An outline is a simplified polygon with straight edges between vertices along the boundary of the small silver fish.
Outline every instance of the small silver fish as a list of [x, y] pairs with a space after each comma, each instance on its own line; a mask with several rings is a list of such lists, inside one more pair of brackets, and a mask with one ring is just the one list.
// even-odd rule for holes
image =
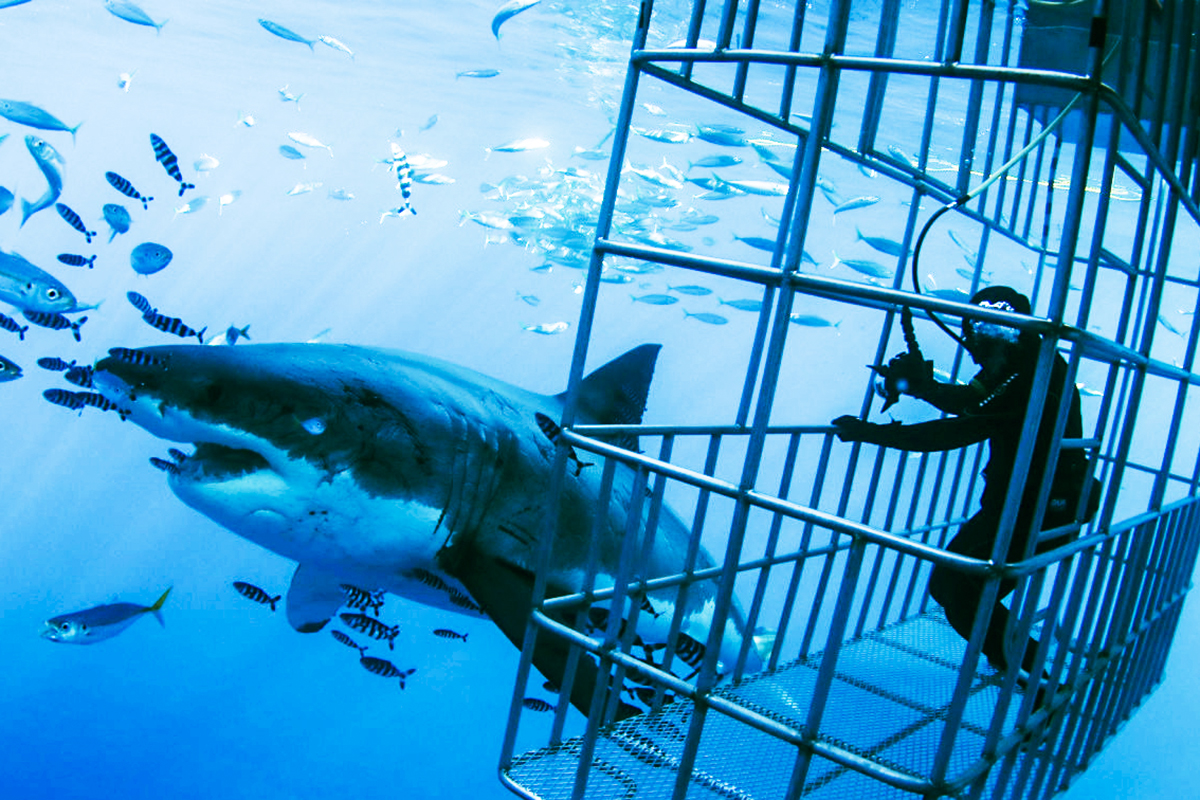
[[48, 187], [46, 192], [36, 201], [32, 203], [27, 200], [22, 199], [22, 227], [32, 214], [55, 204], [61, 194], [63, 183], [63, 168], [65, 164], [62, 156], [46, 141], [32, 134], [25, 137], [26, 146], [47, 181]]
[[288, 197], [311, 192], [323, 186], [323, 182], [309, 182], [305, 183], [297, 183], [288, 193]]
[[131, 72], [119, 73], [117, 87], [127, 93], [129, 90], [132, 78], [136, 74], [137, 70], [136, 69]]
[[898, 257], [904, 254], [904, 249], [902, 244], [894, 240], [883, 237], [865, 236], [860, 229], [856, 228], [856, 233], [857, 239], [863, 241], [873, 248], [888, 255]]
[[723, 316], [717, 314], [706, 312], [693, 313], [685, 311], [685, 318], [693, 318], [706, 324], [715, 325], [723, 325], [728, 323], [728, 319]]
[[306, 147], [327, 149], [331, 157], [333, 157], [331, 146], [324, 144], [311, 135], [303, 132], [291, 132], [287, 134], [290, 139]]
[[304, 93], [297, 95], [288, 91], [288, 85], [286, 85], [277, 91], [280, 96], [281, 102], [295, 102], [297, 111], [299, 111], [300, 99], [304, 96]]
[[665, 294], [649, 294], [640, 296], [631, 295], [632, 301], [653, 305], [669, 305], [679, 302], [679, 298]]
[[560, 322], [537, 324], [539, 325], [526, 325], [522, 326], [524, 330], [545, 335], [551, 335], [564, 332], [570, 328], [569, 322], [561, 321]]
[[204, 207], [207, 203], [209, 198], [206, 196], [197, 196], [187, 203], [177, 207], [174, 210], [176, 216], [180, 214], [189, 214], [194, 213]]
[[55, 313], [69, 313], [96, 307], [80, 305], [72, 293], [60, 282], [51, 275], [32, 264], [18, 254], [0, 251], [0, 300], [25, 311]]
[[355, 194], [344, 188], [340, 188], [336, 189], [332, 189], [328, 192], [328, 196], [332, 199], [342, 201], [347, 201], [355, 199]]
[[334, 49], [349, 55], [352, 60], [354, 60], [354, 53], [344, 44], [335, 38], [325, 35], [321, 35], [317, 37], [318, 41]]
[[279, 150], [280, 154], [284, 157], [291, 160], [298, 160], [306, 158], [305, 155], [295, 148], [289, 145], [280, 145]]
[[789, 315], [789, 321], [799, 325], [811, 327], [839, 327], [840, 321], [836, 322], [832, 322], [821, 316], [796, 312]]
[[258, 23], [267, 31], [283, 39], [300, 43], [307, 44], [312, 51], [317, 39], [308, 39], [281, 25], [270, 20], [259, 18]]
[[463, 77], [482, 79], [496, 77], [500, 75], [500, 70], [494, 69], [477, 69], [473, 70], [460, 71], [456, 73], [456, 79]]
[[242, 193], [241, 190], [234, 190], [220, 196], [219, 203], [218, 213], [221, 214], [224, 208], [239, 199]]
[[534, 137], [535, 138], [524, 138], [515, 140], [489, 148], [485, 148], [486, 152], [522, 152], [534, 149], [542, 149], [549, 147], [550, 143], [546, 140]]
[[220, 161], [216, 158], [207, 154], [201, 154], [193, 163], [193, 167], [198, 172], [208, 172], [218, 168]]
[[538, 4], [542, 0], [509, 0], [496, 11], [491, 23], [491, 29], [495, 37], [499, 40], [500, 34], [500, 27], [508, 20], [514, 16]]
[[153, 605], [145, 606], [124, 602], [99, 605], [91, 608], [54, 617], [44, 622], [41, 634], [42, 638], [61, 643], [90, 644], [109, 639], [119, 634], [147, 613], [151, 614], [165, 627], [161, 613], [161, 609], [172, 588], [168, 588]]
[[741, 311], [754, 312], [760, 312], [763, 304], [761, 300], [753, 299], [741, 299], [728, 301], [719, 298], [719, 304], [729, 306]]
[[161, 29], [168, 21], [164, 20], [160, 23], [155, 23], [143, 9], [128, 0], [104, 0], [104, 6], [113, 15], [128, 22], [138, 25], [155, 28], [157, 33], [161, 33]]
[[831, 268], [835, 267], [839, 264], [843, 264], [857, 272], [875, 278], [885, 279], [893, 277], [893, 271], [875, 261], [863, 259], [842, 259], [834, 252], [834, 263]]
[[837, 205], [832, 213], [837, 214], [842, 212], [870, 206], [879, 202], [880, 198], [877, 196], [860, 196], [843, 202]]
[[0, 99], [0, 116], [5, 118], [15, 123], [43, 130], [70, 132], [74, 141], [75, 134], [82, 122], [73, 127], [68, 126], [60, 120], [37, 106], [27, 102], [5, 99]]

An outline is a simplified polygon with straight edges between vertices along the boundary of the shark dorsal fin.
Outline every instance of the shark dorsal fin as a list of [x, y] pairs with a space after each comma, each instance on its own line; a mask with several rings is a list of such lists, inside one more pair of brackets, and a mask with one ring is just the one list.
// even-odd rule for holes
[[[585, 420], [599, 424], [635, 425], [641, 422], [660, 344], [646, 344], [634, 348], [597, 369], [584, 378], [580, 386], [577, 406], [580, 416]], [[636, 437], [628, 436], [611, 440], [612, 444], [631, 450], [637, 450]]]

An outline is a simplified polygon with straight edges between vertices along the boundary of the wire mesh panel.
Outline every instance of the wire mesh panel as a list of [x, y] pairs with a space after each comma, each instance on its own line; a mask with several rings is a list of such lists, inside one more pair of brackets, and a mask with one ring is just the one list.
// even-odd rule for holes
[[[528, 797], [1046, 797], [1066, 787], [1160, 681], [1200, 542], [1200, 448], [1195, 407], [1199, 233], [1197, 3], [1097, 3], [701, 2], [683, 6], [642, 2], [583, 302], [553, 493], [570, 493], [581, 469], [603, 471], [602, 489], [625, 514], [621, 556], [595, 560], [575, 584], [539, 582], [545, 597], [527, 632], [501, 771], [507, 785]], [[666, 306], [718, 282], [741, 293], [714, 311], [687, 311], [696, 324], [721, 325], [728, 307], [757, 317], [725, 416], [663, 425], [595, 425], [573, 411], [592, 339], [629, 319], [600, 289], [613, 278], [669, 270], [669, 292], [633, 298]], [[1028, 390], [1010, 440], [926, 448], [917, 431], [897, 445], [896, 428], [803, 418], [782, 398], [795, 386], [854, 385], [862, 421], [916, 392], [887, 357], [940, 365], [936, 385], [991, 391], [976, 333], [989, 327], [1028, 349]], [[929, 596], [931, 578], [979, 592], [967, 614]], [[933, 424], [967, 415], [902, 400], [895, 413]], [[979, 304], [981, 287], [1015, 286], [1030, 307]], [[527, 699], [549, 663], [558, 673], [546, 685], [564, 699], [555, 706]], [[999, 448], [1011, 453], [1011, 476], [981, 475]], [[991, 526], [983, 549], [963, 549], [961, 536], [984, 521]], [[703, 122], [663, 122], [665, 97]], [[664, 569], [663, 544], [683, 530], [687, 542]], [[818, 353], [816, 336], [830, 327], [850, 333]], [[705, 145], [684, 171], [673, 148]], [[1075, 492], [1060, 489], [1068, 463]]]

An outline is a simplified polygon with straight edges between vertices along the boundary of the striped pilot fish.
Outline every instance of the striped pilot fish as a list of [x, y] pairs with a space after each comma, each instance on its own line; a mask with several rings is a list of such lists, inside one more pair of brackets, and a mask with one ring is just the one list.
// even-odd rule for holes
[[180, 184], [179, 195], [181, 197], [186, 189], [195, 188], [195, 184], [184, 182], [177, 158], [162, 138], [151, 132], [150, 139], [157, 161], [162, 164], [167, 173]]
[[144, 210], [148, 208], [148, 203], [154, 199], [152, 196], [143, 196], [131, 183], [131, 182], [120, 175], [112, 171], [108, 171], [104, 174], [106, 179], [111, 186], [126, 196], [143, 203]]
[[271, 596], [269, 593], [259, 587], [249, 583], [241, 581], [234, 581], [232, 585], [241, 595], [257, 603], [270, 606], [271, 611], [275, 611], [277, 602], [282, 599], [282, 595]]
[[54, 617], [44, 622], [41, 637], [59, 643], [90, 644], [109, 639], [119, 634], [147, 613], [151, 614], [165, 627], [161, 613], [161, 609], [171, 590], [170, 586], [153, 605], [146, 606], [125, 602], [99, 605], [91, 608]]

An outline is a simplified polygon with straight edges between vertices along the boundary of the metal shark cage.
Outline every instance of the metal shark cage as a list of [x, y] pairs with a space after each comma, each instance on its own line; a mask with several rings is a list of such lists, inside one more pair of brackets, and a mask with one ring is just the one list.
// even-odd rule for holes
[[[617, 267], [643, 273], [663, 266], [698, 279], [734, 281], [762, 298], [735, 413], [699, 426], [574, 426], [570, 400], [557, 446], [565, 470], [568, 445], [602, 469], [631, 468], [637, 475], [621, 575], [566, 596], [546, 596], [530, 620], [499, 771], [509, 789], [530, 798], [1049, 797], [1064, 789], [1159, 683], [1194, 568], [1200, 523], [1200, 446], [1195, 359], [1200, 337], [1200, 212], [1198, 4], [1195, 0], [1052, 3], [846, 1], [694, 2], [683, 22], [642, 0], [621, 104], [568, 389], [578, 387], [591, 340], [609, 324], [600, 304], [602, 279]], [[1068, 545], [1006, 564], [1003, 533], [990, 561], [955, 556], [944, 545], [977, 504], [982, 448], [918, 455], [838, 442], [824, 419], [796, 420], [794, 405], [777, 402], [788, 377], [858, 386], [864, 416], [877, 399], [864, 360], [879, 364], [899, 348], [898, 311], [913, 308], [920, 341], [967, 378], [962, 352], [932, 327], [933, 314], [951, 323], [989, 316], [964, 302], [978, 286], [1003, 279], [1032, 297], [1034, 316], [991, 315], [1040, 336], [1039, 387], [1057, 351], [1085, 396], [1083, 438], [1058, 440], [1052, 450], [1085, 449], [1100, 497], [1099, 511]], [[625, 163], [636, 150], [674, 144], [638, 126], [651, 87], [694, 100], [700, 113], [736, 122], [707, 128], [710, 142], [733, 147], [751, 126], [767, 131], [751, 145], [788, 178], [772, 249], [756, 261], [676, 247], [620, 225], [622, 205], [639, 181]], [[822, 176], [850, 167], [895, 199], [901, 236], [886, 276], [853, 276], [804, 262], [822, 234]], [[1036, 668], [1048, 676], [1041, 693], [1023, 690], [1014, 667], [999, 673], [979, 657], [989, 611], [981, 610], [969, 642], [957, 637], [925, 590], [934, 563], [985, 576], [990, 598], [1002, 576], [1018, 577], [1009, 635], [1018, 642], [1037, 634]], [[708, 642], [683, 642], [676, 619], [665, 642], [649, 649], [635, 625], [650, 590], [715, 582], [717, 622], [741, 605], [747, 631], [734, 662], [718, 660], [724, 624], [712, 624]], [[602, 674], [586, 721], [560, 703], [551, 716], [522, 702], [542, 682], [531, 667], [534, 648], [548, 636], [570, 644], [570, 664], [590, 659]], [[796, 316], [816, 303], [852, 318], [876, 343], [860, 353], [843, 342], [854, 368], [806, 373], [819, 331]], [[675, 575], [640, 575], [637, 559], [664, 501], [688, 513], [694, 546]], [[1005, 518], [1011, 525], [1046, 392], [1034, 388]], [[956, 230], [968, 264], [954, 289], [916, 272], [963, 254], [945, 248], [939, 225]], [[586, 611], [598, 599], [630, 612], [595, 621]], [[645, 713], [621, 719], [619, 697], [640, 698]], [[637, 433], [640, 451], [614, 446], [612, 433]], [[701, 541], [718, 544], [711, 567], [695, 559]]]

